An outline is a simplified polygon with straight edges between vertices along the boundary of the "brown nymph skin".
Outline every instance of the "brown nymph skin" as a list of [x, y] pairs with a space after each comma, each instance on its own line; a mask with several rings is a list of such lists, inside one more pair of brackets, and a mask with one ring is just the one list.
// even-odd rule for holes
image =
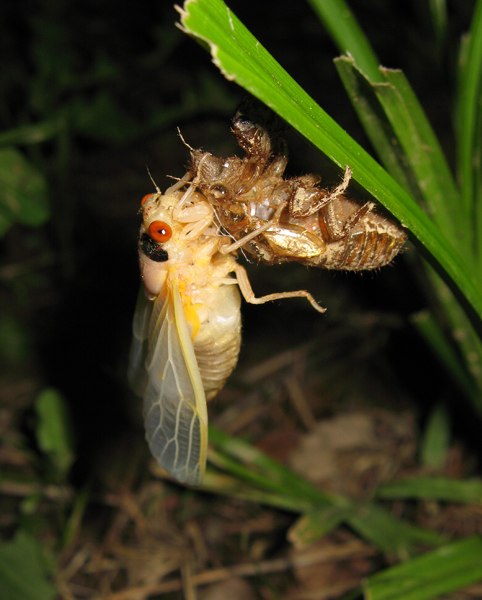
[[360, 204], [345, 195], [351, 176], [351, 170], [347, 166], [342, 183], [333, 190], [321, 187], [319, 176], [311, 174], [289, 178], [283, 177], [287, 162], [284, 143], [270, 134], [265, 126], [251, 121], [238, 111], [233, 120], [232, 130], [245, 155], [241, 158], [234, 156], [222, 158], [200, 150], [191, 150], [190, 176], [193, 183], [213, 207], [222, 228], [233, 240], [230, 251], [240, 248], [260, 261], [269, 264], [296, 262], [309, 266], [352, 271], [375, 269], [389, 264], [404, 246], [407, 237], [402, 228], [391, 219], [377, 211], [373, 202]]

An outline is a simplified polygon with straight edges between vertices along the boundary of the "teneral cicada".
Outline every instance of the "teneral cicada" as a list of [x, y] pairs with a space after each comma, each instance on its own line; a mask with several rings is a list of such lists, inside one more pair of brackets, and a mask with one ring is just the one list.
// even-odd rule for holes
[[207, 449], [207, 415], [206, 402], [218, 393], [236, 364], [240, 346], [240, 298], [238, 288], [248, 302], [258, 304], [281, 298], [306, 297], [319, 312], [324, 311], [306, 291], [283, 292], [257, 298], [252, 291], [246, 272], [235, 260], [236, 252], [229, 248], [232, 240], [221, 234], [215, 221], [213, 207], [191, 182], [185, 179], [167, 190], [147, 195], [142, 200], [142, 219], [138, 246], [143, 288], [139, 296], [134, 319], [129, 372], [129, 380], [135, 392], [143, 398], [146, 438], [152, 453], [160, 465], [180, 482], [195, 485], [200, 483], [205, 469]]
[[242, 159], [236, 156], [221, 158], [204, 151], [191, 149], [191, 173], [198, 189], [214, 208], [221, 225], [234, 241], [232, 249], [240, 247], [260, 261], [270, 264], [289, 262], [299, 262], [306, 265], [330, 269], [359, 271], [378, 268], [390, 263], [405, 244], [406, 235], [402, 228], [389, 218], [376, 211], [374, 202], [360, 204], [345, 195], [352, 173], [347, 166], [342, 183], [333, 190], [320, 187], [320, 176], [310, 175], [288, 178], [283, 177], [287, 162], [283, 142], [272, 136], [265, 125], [245, 117], [239, 110], [233, 121], [233, 132], [245, 155]]

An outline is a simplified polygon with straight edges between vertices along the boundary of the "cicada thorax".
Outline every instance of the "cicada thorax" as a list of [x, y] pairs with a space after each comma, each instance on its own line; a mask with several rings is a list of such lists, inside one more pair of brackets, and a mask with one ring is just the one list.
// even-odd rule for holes
[[208, 227], [196, 236], [192, 235], [196, 216], [205, 219], [206, 212], [201, 205], [210, 208], [204, 197], [198, 193], [190, 194], [187, 206], [179, 209], [187, 192], [177, 191], [169, 195], [156, 194], [143, 202], [143, 218], [139, 242], [139, 252], [144, 284], [149, 295], [164, 293], [160, 286], [168, 286], [173, 280], [180, 290], [185, 314], [191, 333], [193, 346], [207, 399], [214, 397], [223, 386], [237, 362], [240, 346], [240, 298], [238, 288], [234, 285], [225, 285], [234, 269], [235, 259], [231, 254], [223, 255], [218, 252], [218, 236], [213, 229]]

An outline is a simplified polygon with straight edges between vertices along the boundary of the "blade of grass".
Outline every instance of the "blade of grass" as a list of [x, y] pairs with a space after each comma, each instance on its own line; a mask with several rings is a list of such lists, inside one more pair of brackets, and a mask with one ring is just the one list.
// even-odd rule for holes
[[[203, 489], [252, 501], [262, 502], [276, 507], [306, 514], [305, 524], [313, 526], [313, 536], [317, 531], [319, 537], [343, 521], [353, 528], [363, 537], [384, 551], [401, 555], [411, 551], [420, 544], [433, 545], [443, 542], [443, 538], [436, 533], [419, 528], [396, 518], [383, 508], [373, 504], [357, 505], [350, 500], [339, 496], [328, 495], [247, 443], [237, 438], [233, 438], [210, 426], [210, 440], [214, 447], [209, 449], [209, 462], [220, 469], [225, 470], [227, 474], [217, 474], [210, 470], [206, 479]], [[302, 523], [299, 527], [304, 530]]]
[[350, 165], [355, 179], [401, 220], [421, 242], [458, 287], [478, 316], [475, 320], [479, 327], [482, 314], [482, 296], [471, 275], [458, 255], [430, 220], [404, 190], [390, 177], [387, 172], [329, 117], [280, 66], [247, 30], [221, 0], [187, 0], [180, 11], [183, 30], [208, 44], [215, 63], [227, 78], [235, 81], [269, 106], [292, 125], [340, 166]]
[[481, 181], [482, 128], [482, 103], [481, 99], [482, 89], [482, 0], [477, 0], [473, 16], [471, 28], [468, 37], [463, 45], [459, 73], [459, 84], [457, 92], [456, 110], [455, 114], [458, 141], [457, 156], [458, 174], [462, 190], [462, 200], [461, 209], [470, 228], [465, 234], [470, 238], [472, 248], [481, 260], [482, 246], [482, 190], [476, 187], [476, 183]]
[[441, 469], [445, 463], [450, 444], [450, 417], [443, 404], [438, 404], [431, 413], [421, 441], [421, 445], [420, 460], [422, 468], [435, 469]]
[[461, 541], [455, 542], [437, 549], [434, 551], [378, 573], [368, 578], [364, 584], [364, 588], [367, 600], [426, 600], [435, 599], [482, 579], [482, 541], [480, 537], [474, 537]]
[[231, 437], [211, 425], [209, 429], [209, 439], [217, 454], [211, 454], [210, 458], [215, 465], [226, 469], [230, 473], [260, 487], [265, 490], [289, 495], [295, 498], [301, 498], [312, 503], [311, 506], [332, 505], [336, 500], [335, 496], [326, 495], [317, 488], [291, 471], [241, 439]]
[[447, 9], [446, 0], [429, 0], [428, 4], [432, 18], [432, 22], [438, 46], [440, 47], [446, 36], [447, 30]]
[[[442, 279], [438, 276], [436, 272], [427, 265], [427, 278], [431, 283], [432, 287], [436, 290], [437, 302], [444, 309], [446, 322], [448, 322], [452, 339], [456, 342], [462, 351], [466, 362], [465, 369], [473, 379], [468, 397], [479, 412], [482, 412], [482, 333], [474, 327], [468, 318], [468, 314], [464, 313], [459, 299], [455, 297]], [[476, 266], [473, 277], [476, 284], [480, 284], [480, 279]], [[441, 327], [446, 324], [442, 322]]]
[[[441, 330], [439, 325], [434, 319], [432, 314], [424, 311], [411, 317], [411, 321], [419, 333], [430, 346], [435, 354], [456, 383], [468, 398], [470, 398], [473, 404], [478, 410], [482, 412], [482, 400], [480, 390], [475, 384], [455, 350]], [[473, 362], [481, 352], [476, 348], [475, 343], [480, 346], [480, 342], [469, 335], [461, 342], [459, 342], [464, 350], [469, 364], [470, 357]], [[468, 324], [458, 331], [468, 330]], [[478, 369], [480, 372], [480, 365]]]
[[[202, 490], [259, 504], [272, 507], [278, 509], [296, 513], [303, 513], [313, 511], [313, 502], [309, 500], [298, 497], [292, 497], [288, 493], [272, 492], [257, 487], [255, 483], [248, 481], [247, 471], [236, 472], [234, 476], [216, 472], [209, 467], [205, 474], [202, 486]], [[210, 449], [209, 454], [210, 463], [229, 472], [233, 470], [231, 464], [218, 457], [216, 452]]]
[[373, 82], [383, 82], [383, 77], [379, 70], [379, 62], [370, 44], [363, 31], [359, 26], [350, 9], [344, 0], [307, 0], [313, 9], [329, 32], [341, 53], [350, 55], [356, 58], [357, 66], [364, 75]]
[[[308, 0], [321, 20], [341, 52], [349, 54], [345, 59], [365, 76], [378, 98], [388, 120], [400, 143], [409, 164], [422, 186], [422, 190], [427, 206], [431, 208], [431, 212], [444, 231], [454, 233], [465, 231], [462, 227], [464, 221], [458, 209], [458, 193], [450, 171], [437, 139], [414, 93], [402, 72], [397, 70], [378, 68], [380, 63], [363, 33], [343, 0]], [[381, 158], [387, 150], [387, 143], [380, 147], [375, 146]], [[355, 105], [360, 101], [357, 95], [350, 94], [350, 98]], [[465, 239], [458, 234], [455, 239]], [[372, 143], [381, 137], [379, 133]], [[454, 232], [454, 225], [459, 225]]]
[[410, 229], [434, 229], [426, 237], [437, 234], [430, 221], [412, 200], [369, 155], [310, 98], [304, 91], [280, 66], [224, 4], [221, 0], [187, 0], [181, 13], [181, 22], [185, 31], [208, 44], [215, 63], [227, 79], [234, 80], [268, 105], [296, 128], [316, 146], [321, 149], [343, 169], [348, 163], [352, 169], [354, 177], [376, 197]]
[[[380, 71], [388, 85], [378, 83], [379, 75], [372, 71], [374, 85], [368, 80], [363, 88], [360, 81], [362, 72], [355, 73], [354, 64], [366, 64], [366, 49], [353, 41], [355, 35], [348, 30], [346, 22], [336, 34], [332, 34], [333, 22], [327, 14], [324, 1], [319, 0], [315, 3], [323, 7], [318, 13], [340, 49], [349, 51], [351, 57], [338, 59], [337, 67], [360, 118], [381, 159], [398, 181], [418, 199], [422, 198], [443, 231], [449, 235], [467, 263], [468, 269], [473, 271], [474, 280], [479, 281], [480, 266], [474, 261], [472, 239], [466, 232], [473, 231], [477, 215], [473, 215], [471, 220], [460, 208], [459, 195], [444, 156], [414, 93], [401, 73], [384, 69]], [[482, 345], [480, 339], [480, 330], [476, 324], [477, 334], [460, 309], [460, 303], [446, 290], [444, 284], [429, 270], [429, 277], [451, 325], [451, 333], [461, 347], [471, 374], [478, 383], [478, 390], [471, 380], [468, 384], [469, 395], [478, 411], [482, 411]], [[474, 178], [478, 187], [479, 206], [475, 208], [482, 224], [482, 176], [481, 162], [482, 142], [482, 112], [479, 105], [478, 121], [475, 125], [475, 131], [469, 124], [471, 137], [475, 144], [473, 159], [475, 174]], [[473, 50], [466, 61], [472, 65], [472, 74], [481, 63], [478, 51]], [[360, 94], [372, 92], [376, 94], [384, 113], [371, 98], [360, 98]], [[480, 27], [480, 10], [477, 6], [473, 21]], [[355, 34], [359, 36], [358, 26], [354, 23]], [[472, 77], [472, 101], [474, 89], [474, 77]], [[394, 141], [389, 137], [394, 131]], [[326, 4], [330, 7], [335, 0]], [[475, 34], [480, 42], [481, 35]], [[347, 23], [353, 23], [353, 17]], [[476, 109], [472, 102], [471, 108]]]
[[334, 59], [335, 66], [359, 119], [363, 126], [367, 135], [381, 162], [402, 187], [408, 191], [412, 197], [419, 201], [423, 199], [421, 191], [401, 147], [393, 129], [382, 109], [371, 82], [355, 64], [354, 59], [350, 56], [342, 56]]
[[383, 76], [383, 83], [376, 83], [368, 79], [362, 82], [363, 75], [352, 56], [335, 59], [335, 64], [349, 96], [379, 156], [400, 183], [425, 205], [441, 229], [458, 242], [465, 239], [459, 234], [463, 229], [461, 221], [462, 215], [458, 209], [459, 199], [458, 193], [447, 163], [436, 137], [412, 89], [401, 71], [381, 68], [380, 72]]
[[[404, 151], [410, 166], [421, 186], [421, 190], [430, 213], [443, 232], [450, 233], [458, 248], [463, 248], [465, 222], [459, 209], [459, 195], [443, 152], [419, 102], [405, 76], [401, 71], [381, 68], [387, 84], [375, 85], [375, 91]], [[471, 253], [465, 252], [464, 258], [469, 259]]]
[[298, 548], [304, 547], [310, 545], [329, 533], [344, 522], [345, 522], [353, 510], [352, 506], [343, 507], [339, 506], [331, 506], [315, 510], [306, 514], [299, 518], [289, 530], [288, 535], [288, 539]]
[[82, 527], [82, 523], [89, 503], [91, 500], [90, 492], [86, 487], [79, 492], [76, 493], [70, 513], [63, 529], [62, 538], [62, 544], [64, 548], [70, 544], [80, 535]]
[[432, 546], [438, 545], [446, 541], [443, 536], [435, 532], [420, 528], [399, 519], [383, 508], [375, 504], [371, 503], [358, 506], [360, 507], [346, 518], [346, 522], [365, 539], [369, 541], [385, 552], [393, 553], [402, 559], [407, 558], [420, 544]]
[[452, 502], [469, 503], [482, 503], [482, 480], [478, 479], [468, 480], [462, 481], [439, 477], [418, 477], [390, 483], [381, 486], [377, 491], [377, 497], [385, 499], [398, 499], [409, 498]]

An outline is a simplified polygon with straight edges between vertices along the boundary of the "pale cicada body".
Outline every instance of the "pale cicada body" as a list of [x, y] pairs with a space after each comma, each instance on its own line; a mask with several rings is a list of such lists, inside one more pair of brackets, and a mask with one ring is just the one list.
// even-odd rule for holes
[[212, 205], [223, 228], [236, 242], [231, 248], [241, 247], [260, 261], [269, 264], [288, 262], [299, 262], [305, 265], [331, 269], [359, 271], [378, 268], [389, 264], [404, 246], [407, 237], [402, 228], [389, 218], [377, 212], [373, 202], [359, 204], [345, 195], [352, 173], [347, 167], [343, 182], [333, 190], [320, 187], [320, 176], [311, 175], [289, 178], [283, 177], [287, 162], [283, 143], [277, 140], [277, 149], [267, 129], [238, 113], [233, 121], [233, 132], [245, 155], [242, 159], [238, 157], [218, 158], [209, 153], [191, 149], [191, 173], [198, 189]]
[[235, 252], [223, 250], [231, 241], [219, 232], [210, 203], [188, 182], [182, 181], [163, 193], [146, 195], [142, 202], [142, 222], [139, 235], [139, 257], [143, 288], [139, 297], [134, 320], [129, 372], [129, 380], [135, 392], [143, 398], [146, 438], [151, 451], [161, 466], [180, 482], [197, 485], [201, 482], [205, 468], [207, 449], [207, 402], [217, 394], [236, 365], [240, 346], [240, 297], [238, 287], [247, 301], [256, 304], [285, 297], [306, 297], [318, 311], [323, 311], [307, 291], [285, 292], [257, 298], [252, 291], [244, 268], [236, 263]]
[[166, 195], [154, 194], [146, 197], [142, 207], [143, 215], [139, 241], [139, 257], [144, 289], [139, 298], [134, 324], [134, 340], [131, 354], [130, 379], [134, 389], [144, 398], [144, 415], [147, 441], [153, 454], [161, 465], [180, 481], [195, 484], [201, 481], [206, 460], [207, 444], [207, 421], [206, 400], [215, 396], [236, 365], [240, 346], [240, 298], [235, 279], [229, 275], [236, 270], [233, 255], [221, 255], [218, 251], [219, 240], [212, 222], [212, 208], [197, 195], [192, 195], [195, 201], [182, 205], [183, 192], [175, 191]]

